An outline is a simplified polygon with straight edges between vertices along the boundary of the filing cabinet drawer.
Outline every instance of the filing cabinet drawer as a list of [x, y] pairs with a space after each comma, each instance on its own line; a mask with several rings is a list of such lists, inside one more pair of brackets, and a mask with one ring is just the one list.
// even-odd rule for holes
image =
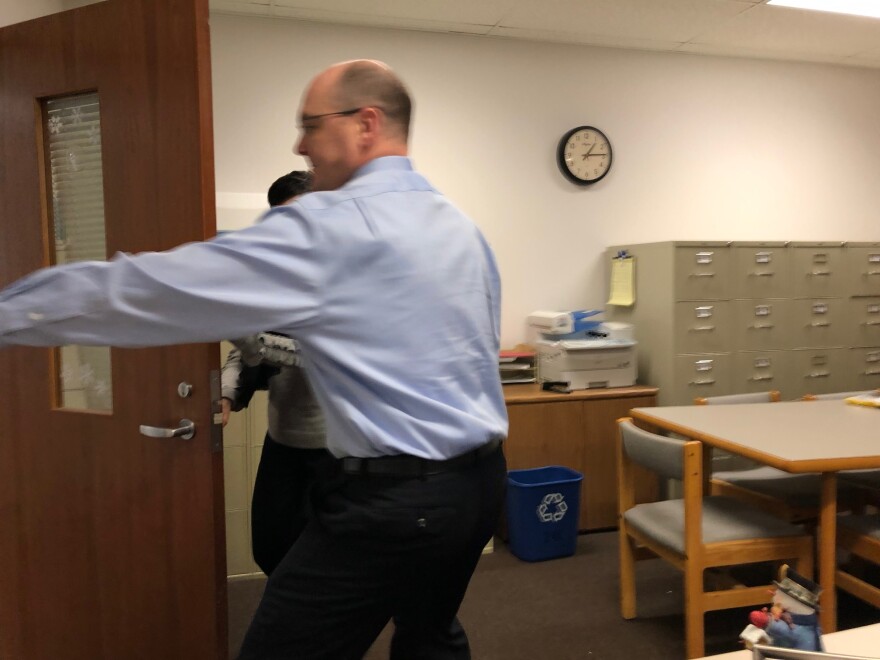
[[880, 296], [880, 243], [874, 244], [862, 244], [858, 246], [854, 245], [847, 248], [848, 279], [847, 290], [850, 295]]
[[819, 394], [850, 390], [852, 380], [848, 367], [848, 355], [849, 349], [835, 348], [828, 349], [798, 349], [791, 351], [792, 359], [792, 382], [795, 389], [793, 398], [809, 394]]
[[848, 333], [846, 314], [848, 310], [843, 299], [800, 299], [791, 301], [791, 346], [796, 347], [831, 347], [848, 345]]
[[733, 247], [734, 274], [733, 279], [733, 298], [791, 298], [789, 255], [784, 243], [747, 243]]
[[734, 365], [731, 386], [734, 393], [762, 392], [772, 390], [780, 390], [783, 399], [794, 398], [792, 394], [793, 388], [790, 377], [790, 351], [739, 351], [734, 356]]
[[731, 321], [730, 314], [730, 303], [726, 301], [706, 301], [702, 302], [675, 302], [674, 313], [675, 353], [680, 354], [719, 353], [728, 351]]
[[731, 298], [730, 283], [730, 249], [725, 246], [676, 246], [674, 252], [675, 300], [712, 300], [727, 299]]
[[880, 346], [880, 297], [864, 297], [862, 298], [852, 298], [848, 300], [849, 313], [848, 317], [851, 328], [851, 332], [849, 344], [853, 346]]
[[730, 394], [730, 372], [731, 358], [730, 354], [703, 354], [701, 355], [677, 355], [674, 359], [674, 370], [673, 401], [680, 405], [692, 403], [695, 398]]
[[839, 297], [844, 296], [846, 281], [844, 255], [843, 248], [839, 245], [817, 244], [794, 244], [791, 248], [791, 275], [793, 296], [800, 298]]
[[850, 374], [852, 379], [855, 384], [852, 388], [854, 390], [863, 390], [876, 389], [880, 388], [880, 344], [876, 347], [866, 348], [856, 348], [850, 349]]
[[[639, 379], [660, 386], [660, 405], [688, 405], [695, 397], [778, 389], [788, 401], [806, 393], [871, 389], [878, 378], [875, 359], [880, 342], [880, 241], [728, 241], [699, 239], [613, 246], [606, 251], [608, 264], [624, 249], [636, 259], [637, 302], [630, 306], [608, 305], [607, 320], [634, 323], [639, 342]], [[709, 359], [699, 367], [695, 359]]]
[[785, 349], [791, 347], [791, 333], [789, 326], [791, 315], [789, 307], [792, 301], [780, 299], [764, 299], [762, 300], [737, 300], [731, 301], [734, 310], [733, 345], [738, 350], [755, 351]]

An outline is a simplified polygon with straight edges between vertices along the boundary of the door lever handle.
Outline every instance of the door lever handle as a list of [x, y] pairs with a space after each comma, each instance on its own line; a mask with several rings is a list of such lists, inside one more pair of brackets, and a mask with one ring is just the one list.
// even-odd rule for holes
[[149, 437], [162, 438], [168, 438], [179, 437], [186, 440], [193, 438], [195, 433], [195, 423], [188, 419], [181, 419], [178, 428], [169, 428], [140, 425], [139, 430], [141, 434]]

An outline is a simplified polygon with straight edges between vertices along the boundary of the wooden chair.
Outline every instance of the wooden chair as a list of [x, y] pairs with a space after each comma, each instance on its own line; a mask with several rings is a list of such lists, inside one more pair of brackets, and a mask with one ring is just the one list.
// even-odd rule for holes
[[[698, 397], [693, 400], [695, 405], [730, 405], [754, 403], [773, 403], [781, 401], [781, 393], [777, 390], [770, 390], [761, 392], [724, 395], [709, 397]], [[716, 449], [709, 448], [712, 454], [706, 459], [712, 462], [712, 472], [719, 472], [738, 471], [755, 467], [760, 465], [749, 459]]]
[[[880, 567], [880, 513], [854, 515], [839, 515], [837, 522], [837, 542], [839, 547], [848, 551], [852, 555]], [[880, 609], [880, 588], [868, 582], [841, 564], [836, 571], [835, 580], [837, 587]]]
[[880, 395], [880, 390], [870, 390], [868, 391], [857, 391], [837, 392], [821, 394], [806, 394], [800, 399], [805, 401], [828, 400], [835, 400], [848, 398], [854, 396], [865, 395], [867, 394]]
[[[821, 483], [821, 476], [817, 474], [793, 474], [772, 467], [751, 462], [744, 463], [745, 459], [731, 469], [717, 469], [717, 463], [713, 460], [713, 473], [711, 477], [711, 490], [713, 495], [723, 495], [750, 503], [787, 520], [797, 522], [814, 521], [818, 518]], [[736, 404], [762, 402], [779, 402], [781, 398], [779, 391], [774, 391], [694, 399], [697, 405]], [[838, 495], [842, 510], [848, 509], [856, 498], [856, 488], [841, 482], [838, 487]], [[809, 399], [831, 398], [831, 395], [818, 395]], [[840, 398], [854, 394], [841, 392]]]
[[[630, 418], [619, 419], [618, 456], [619, 536], [620, 556], [621, 612], [625, 620], [636, 617], [635, 563], [638, 559], [659, 556], [684, 572], [686, 649], [687, 659], [704, 656], [704, 614], [709, 611], [767, 604], [772, 575], [766, 585], [707, 591], [703, 583], [706, 569], [763, 562], [785, 561], [794, 563], [795, 570], [809, 578], [813, 573], [813, 539], [798, 526], [743, 503], [723, 496], [704, 496], [702, 443], [660, 436], [636, 427]], [[667, 479], [681, 479], [683, 483], [683, 498], [636, 504], [634, 467], [640, 465]]]
[[781, 393], [777, 389], [763, 392], [722, 395], [710, 397], [699, 397], [694, 399], [694, 405], [720, 405], [739, 404], [754, 403], [777, 402], [781, 401]]

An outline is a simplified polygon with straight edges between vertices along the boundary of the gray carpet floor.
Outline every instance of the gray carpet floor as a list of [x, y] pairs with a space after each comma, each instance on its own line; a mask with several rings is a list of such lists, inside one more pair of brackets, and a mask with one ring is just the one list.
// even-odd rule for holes
[[[474, 660], [676, 660], [684, 658], [684, 635], [681, 573], [661, 560], [639, 562], [637, 576], [638, 618], [628, 621], [621, 619], [619, 608], [616, 531], [580, 535], [575, 556], [534, 563], [524, 562], [512, 555], [508, 547], [496, 539], [494, 553], [483, 555], [460, 611], [460, 620], [468, 632]], [[230, 581], [229, 588], [230, 657], [234, 657], [266, 582], [262, 579]], [[738, 634], [746, 626], [749, 608], [711, 613], [706, 616], [706, 653], [710, 655], [739, 649]], [[839, 630], [880, 622], [880, 611], [845, 595], [839, 594]], [[364, 658], [368, 660], [386, 660], [392, 629], [389, 625]]]

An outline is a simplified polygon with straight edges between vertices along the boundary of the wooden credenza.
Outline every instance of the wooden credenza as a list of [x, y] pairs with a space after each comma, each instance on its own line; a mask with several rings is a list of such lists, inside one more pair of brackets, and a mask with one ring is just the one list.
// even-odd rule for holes
[[[631, 408], [656, 406], [658, 388], [645, 386], [583, 390], [562, 394], [542, 391], [539, 384], [518, 384], [503, 386], [510, 423], [509, 433], [504, 448], [509, 470], [558, 465], [573, 468], [584, 475], [581, 490], [579, 526], [580, 531], [613, 528], [617, 526], [616, 467], [615, 443], [617, 431], [616, 420], [627, 415]], [[646, 494], [656, 488], [656, 481], [645, 479]]]

